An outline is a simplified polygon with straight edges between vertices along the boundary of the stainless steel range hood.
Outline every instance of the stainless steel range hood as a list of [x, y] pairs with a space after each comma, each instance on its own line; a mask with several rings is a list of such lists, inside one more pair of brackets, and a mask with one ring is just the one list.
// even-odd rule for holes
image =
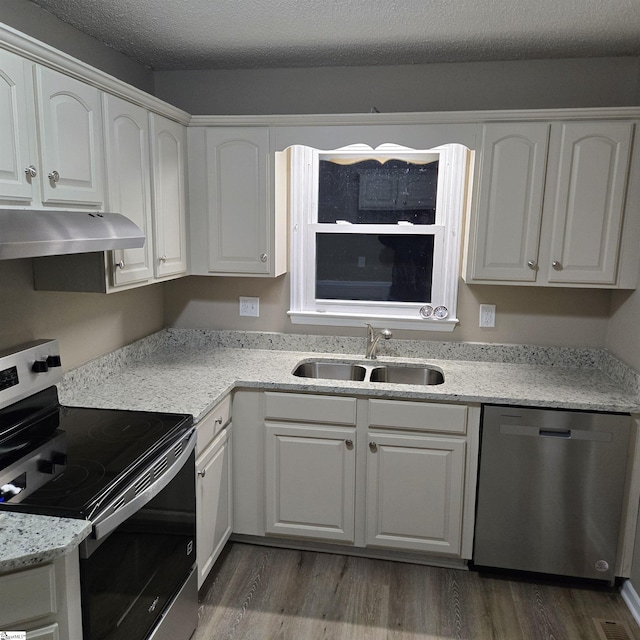
[[109, 213], [65, 211], [22, 210], [0, 209], [0, 260], [92, 252], [116, 249], [138, 248], [144, 246], [145, 236], [139, 227], [123, 215], [116, 213]]

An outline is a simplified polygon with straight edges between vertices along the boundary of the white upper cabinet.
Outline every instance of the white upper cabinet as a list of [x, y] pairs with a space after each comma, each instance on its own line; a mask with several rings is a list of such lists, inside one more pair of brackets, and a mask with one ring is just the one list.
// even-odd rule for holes
[[39, 173], [41, 179], [43, 203], [54, 205], [71, 204], [100, 207], [103, 203], [104, 161], [101, 103], [98, 89], [53, 70], [35, 65], [41, 159]]
[[543, 123], [525, 123], [515, 126], [511, 123], [485, 125], [483, 131], [477, 225], [475, 229], [474, 248], [472, 271], [474, 279], [499, 280], [534, 282], [536, 278], [535, 264], [537, 260], [542, 212], [545, 172], [550, 125]]
[[546, 272], [548, 283], [588, 283], [615, 284], [620, 238], [623, 221], [633, 127], [633, 123], [614, 123], [561, 123], [554, 129], [548, 175], [548, 208], [552, 213], [552, 222], [549, 259], [539, 267]]
[[186, 214], [186, 141], [185, 128], [180, 124], [162, 116], [152, 113], [150, 117], [152, 170], [152, 194], [156, 256], [155, 261], [155, 278], [161, 278], [185, 274], [187, 269]]
[[[625, 223], [630, 233], [637, 234], [637, 228], [630, 216], [625, 222], [625, 208], [630, 171], [634, 122], [594, 122], [581, 122], [484, 124], [476, 204], [467, 239], [465, 278], [468, 283], [533, 284], [546, 286], [635, 287], [636, 279], [630, 276], [621, 278], [622, 265], [630, 262], [630, 256], [621, 240]], [[625, 273], [633, 272], [634, 268], [625, 268]]]
[[281, 215], [283, 210], [274, 203], [274, 179], [270, 154], [269, 129], [265, 127], [190, 128], [189, 135], [191, 249], [191, 273], [202, 275], [241, 275], [278, 276], [286, 271], [286, 218]]
[[103, 94], [105, 122], [106, 155], [108, 184], [107, 210], [123, 214], [137, 224], [145, 234], [146, 240], [142, 248], [116, 250], [111, 252], [110, 261], [114, 287], [153, 279], [153, 244], [150, 178], [148, 113], [145, 109], [111, 95]]
[[0, 129], [0, 199], [6, 202], [14, 202], [21, 205], [30, 204], [33, 198], [34, 183], [37, 179], [37, 162], [35, 150], [35, 123], [33, 105], [33, 97], [29, 94], [32, 64], [14, 54], [0, 49]]

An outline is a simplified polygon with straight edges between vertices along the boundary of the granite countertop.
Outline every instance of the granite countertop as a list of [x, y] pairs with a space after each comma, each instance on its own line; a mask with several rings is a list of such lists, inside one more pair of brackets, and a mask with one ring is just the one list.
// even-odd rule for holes
[[[640, 413], [640, 383], [637, 375], [601, 350], [528, 347], [522, 346], [389, 341], [383, 344], [376, 362], [364, 360], [364, 340], [275, 334], [168, 329], [67, 373], [59, 388], [60, 401], [64, 405], [184, 413], [192, 414], [197, 423], [234, 388], [250, 388], [451, 402], [507, 404], [556, 408], [632, 413]], [[0, 573], [50, 560], [73, 550], [90, 532], [90, 524], [84, 521], [3, 512], [0, 516], [0, 534], [4, 543], [0, 553]], [[442, 385], [428, 386], [298, 378], [292, 373], [298, 362], [317, 359], [346, 360], [370, 366], [387, 363], [427, 364], [441, 370], [446, 378]]]
[[3, 511], [0, 515], [0, 538], [3, 542], [0, 546], [0, 572], [8, 572], [49, 561], [73, 551], [87, 536], [91, 530], [91, 524], [86, 520], [41, 516]]
[[[166, 345], [107, 378], [61, 389], [61, 402], [67, 405], [185, 413], [191, 413], [197, 423], [228, 393], [235, 388], [277, 389], [281, 390], [438, 401], [505, 404], [631, 413], [640, 411], [640, 400], [596, 367], [587, 367], [383, 356], [374, 362], [366, 361], [362, 355], [185, 345]], [[428, 364], [441, 370], [445, 378], [444, 384], [428, 386], [300, 378], [291, 374], [299, 362], [317, 359], [354, 361], [367, 366], [388, 363]]]

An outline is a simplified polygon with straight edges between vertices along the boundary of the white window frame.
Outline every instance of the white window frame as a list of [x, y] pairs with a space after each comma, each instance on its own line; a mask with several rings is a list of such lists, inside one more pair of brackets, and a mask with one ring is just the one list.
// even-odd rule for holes
[[[337, 326], [361, 326], [366, 322], [396, 329], [419, 329], [433, 331], [453, 331], [457, 323], [457, 296], [461, 254], [463, 221], [467, 200], [472, 154], [466, 147], [458, 144], [443, 145], [429, 150], [418, 150], [393, 144], [384, 144], [374, 149], [367, 145], [359, 144], [332, 150], [322, 150], [296, 144], [282, 153], [289, 153], [290, 181], [289, 203], [291, 218], [291, 305], [288, 313], [292, 323]], [[316, 237], [317, 232], [332, 233], [426, 235], [434, 235], [434, 256], [431, 301], [417, 302], [396, 302], [328, 300], [315, 298], [316, 272]], [[425, 154], [440, 156], [436, 202], [435, 225], [330, 224], [317, 222], [318, 208], [319, 160], [332, 156], [356, 160], [377, 157], [416, 161], [424, 158]], [[439, 306], [445, 306], [448, 312], [447, 318], [423, 317], [424, 313]]]

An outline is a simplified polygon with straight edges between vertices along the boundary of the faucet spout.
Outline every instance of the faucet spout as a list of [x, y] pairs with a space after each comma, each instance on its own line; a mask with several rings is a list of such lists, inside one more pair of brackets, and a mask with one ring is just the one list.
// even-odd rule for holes
[[381, 338], [388, 340], [392, 337], [392, 333], [389, 329], [384, 329], [377, 333], [375, 331], [371, 324], [367, 324], [367, 333], [366, 350], [365, 359], [377, 359], [377, 350], [378, 344]]

